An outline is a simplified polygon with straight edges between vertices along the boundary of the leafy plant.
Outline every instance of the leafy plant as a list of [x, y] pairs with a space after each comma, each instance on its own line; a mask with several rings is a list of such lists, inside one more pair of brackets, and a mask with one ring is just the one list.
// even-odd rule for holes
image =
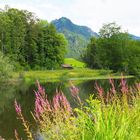
[[0, 52], [0, 78], [1, 80], [6, 79], [7, 79], [11, 76], [13, 71], [13, 67], [10, 62], [9, 58], [4, 56], [2, 52]]

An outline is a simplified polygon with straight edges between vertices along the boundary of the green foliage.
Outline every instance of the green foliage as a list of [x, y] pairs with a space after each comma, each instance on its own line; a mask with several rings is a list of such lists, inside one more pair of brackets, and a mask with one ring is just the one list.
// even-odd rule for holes
[[107, 140], [111, 140], [115, 139], [122, 140], [128, 140], [139, 139], [140, 137], [139, 132], [140, 130], [138, 126], [139, 118], [140, 120], [139, 113], [140, 108], [139, 105], [139, 98], [132, 100], [132, 105], [133, 103], [132, 109], [129, 105], [125, 99], [121, 102], [118, 98], [114, 99], [113, 103], [107, 105], [102, 102], [98, 101], [100, 100], [95, 100], [91, 98], [88, 100], [87, 101], [88, 107], [85, 107], [85, 111], [78, 109], [75, 111], [78, 113], [78, 117], [77, 117], [79, 125], [79, 129], [81, 130], [81, 139], [87, 140], [91, 139], [98, 140], [103, 140], [101, 139]]
[[104, 25], [100, 31], [100, 37], [98, 38], [93, 38], [91, 39], [89, 45], [88, 43], [87, 49], [83, 57], [88, 66], [89, 66], [92, 68], [97, 68], [112, 69], [110, 70], [125, 72], [129, 74], [140, 74], [140, 68], [139, 64], [140, 60], [140, 41], [136, 40], [132, 40], [129, 35], [129, 34], [121, 32], [121, 28], [117, 25], [114, 23], [109, 23], [111, 24]]
[[44, 34], [45, 40], [44, 38], [45, 44], [46, 44], [44, 49], [45, 53], [45, 54], [48, 58], [46, 60], [46, 67], [49, 69], [55, 69], [59, 67], [64, 61], [64, 56], [66, 52], [66, 48], [67, 42], [62, 34], [58, 34], [56, 31], [55, 27], [51, 24], [47, 27], [49, 28], [46, 28], [45, 35]]
[[66, 51], [66, 47], [67, 43], [63, 35], [59, 34], [56, 30], [54, 26], [46, 21], [41, 20], [37, 19], [33, 13], [24, 10], [20, 10], [12, 8], [5, 8], [4, 10], [0, 11], [0, 49], [3, 53], [5, 55], [9, 56], [11, 60], [15, 61], [17, 63], [27, 70], [27, 68], [30, 69], [55, 69], [59, 67], [60, 67], [64, 60], [64, 58]]
[[13, 69], [13, 65], [12, 67], [10, 60], [6, 57], [0, 52], [0, 80], [4, 80], [12, 76]]
[[66, 56], [66, 57], [70, 57], [74, 58], [79, 59], [84, 50], [87, 45], [89, 40], [88, 40], [84, 37], [83, 36], [72, 32], [67, 30], [63, 30], [65, 31], [61, 31], [65, 36], [68, 41], [68, 48], [67, 46], [68, 50]]

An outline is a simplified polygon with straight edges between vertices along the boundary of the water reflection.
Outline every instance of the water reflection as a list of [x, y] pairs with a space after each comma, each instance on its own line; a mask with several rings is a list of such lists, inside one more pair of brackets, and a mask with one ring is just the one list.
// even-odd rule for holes
[[[35, 110], [34, 109], [34, 103], [35, 97], [34, 90], [36, 90], [38, 88], [34, 85], [36, 84], [29, 85], [31, 84], [27, 84], [20, 82], [22, 83], [15, 84], [11, 85], [13, 84], [1, 84], [0, 89], [0, 136], [1, 136], [6, 139], [14, 139], [14, 132], [15, 128], [16, 128], [19, 134], [23, 139], [27, 139], [23, 131], [23, 128], [20, 121], [16, 117], [16, 115], [14, 107], [14, 100], [16, 99], [19, 104], [20, 102], [26, 121], [27, 119], [30, 123], [32, 130], [32, 131], [36, 131], [34, 125], [35, 123], [31, 115], [31, 111]], [[84, 100], [89, 97], [90, 94], [94, 94], [96, 96], [95, 86], [95, 82], [96, 82], [106, 89], [106, 90], [109, 89], [109, 84], [108, 80], [99, 80], [95, 81], [93, 80], [89, 80], [91, 81], [78, 82], [78, 84], [76, 80], [76, 85], [80, 90], [80, 96], [82, 100]], [[56, 89], [56, 88], [63, 91], [67, 97], [70, 102], [72, 106], [76, 106], [76, 104], [73, 99], [70, 93], [69, 86], [68, 82], [58, 82], [56, 83], [45, 83], [41, 84], [45, 87], [49, 100], [50, 99], [54, 96]], [[128, 82], [130, 84], [134, 83], [135, 79], [129, 79]], [[120, 80], [115, 80], [114, 82], [117, 88], [119, 81]]]

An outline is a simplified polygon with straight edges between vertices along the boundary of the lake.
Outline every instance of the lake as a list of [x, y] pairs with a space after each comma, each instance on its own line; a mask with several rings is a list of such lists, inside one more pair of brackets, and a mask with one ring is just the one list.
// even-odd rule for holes
[[[19, 82], [15, 84], [0, 84], [0, 136], [1, 136], [7, 140], [8, 139], [15, 139], [14, 136], [14, 131], [16, 128], [19, 134], [23, 139], [27, 139], [24, 132], [23, 133], [23, 128], [21, 124], [20, 120], [18, 120], [15, 112], [14, 103], [15, 98], [20, 105], [21, 105], [25, 119], [29, 122], [33, 132], [37, 132], [36, 131], [35, 123], [31, 115], [31, 110], [33, 113], [34, 109], [34, 103], [35, 97], [34, 90], [38, 90], [35, 84], [28, 84], [23, 82]], [[90, 94], [94, 94], [96, 98], [95, 83], [96, 82], [98, 83], [107, 90], [109, 88], [109, 84], [108, 80], [89, 80], [87, 81], [74, 81], [74, 83], [80, 90], [80, 96], [83, 101], [88, 98]], [[76, 106], [76, 102], [74, 102], [73, 98], [70, 93], [69, 86], [68, 82], [64, 81], [65, 82], [46, 83], [42, 83], [43, 86], [46, 90], [47, 95], [48, 93], [48, 98], [51, 99], [55, 94], [56, 88], [62, 90], [65, 94], [67, 98], [73, 106]], [[133, 79], [129, 79], [127, 80], [130, 85], [135, 82], [135, 81], [134, 77]], [[118, 84], [120, 80], [114, 80], [115, 85], [118, 86]]]

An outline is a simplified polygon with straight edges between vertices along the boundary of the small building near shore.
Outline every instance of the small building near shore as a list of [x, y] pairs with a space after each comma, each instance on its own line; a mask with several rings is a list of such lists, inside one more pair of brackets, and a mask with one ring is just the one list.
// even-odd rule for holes
[[62, 68], [67, 69], [73, 69], [73, 66], [72, 66], [68, 64], [62, 64]]

